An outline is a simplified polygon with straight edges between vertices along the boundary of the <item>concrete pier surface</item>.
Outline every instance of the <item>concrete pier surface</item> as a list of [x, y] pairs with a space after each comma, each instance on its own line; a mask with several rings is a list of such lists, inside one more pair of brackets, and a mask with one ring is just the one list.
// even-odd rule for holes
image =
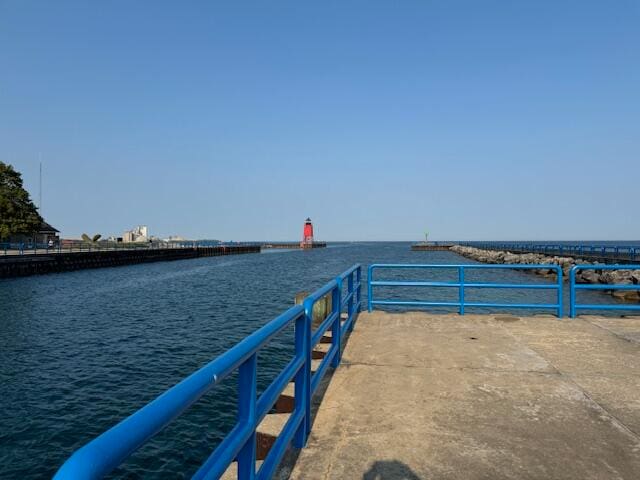
[[368, 480], [417, 479], [640, 479], [640, 318], [581, 317], [574, 320], [559, 320], [551, 316], [517, 317], [506, 315], [448, 315], [374, 312], [361, 314], [345, 348], [341, 366], [335, 371], [316, 416], [307, 447], [301, 450], [289, 477], [295, 479], [359, 479]]

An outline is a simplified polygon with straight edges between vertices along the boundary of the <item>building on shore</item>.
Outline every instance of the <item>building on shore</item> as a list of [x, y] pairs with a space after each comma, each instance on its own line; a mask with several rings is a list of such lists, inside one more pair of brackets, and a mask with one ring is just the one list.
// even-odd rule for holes
[[143, 242], [147, 242], [151, 239], [148, 234], [148, 227], [145, 225], [139, 225], [131, 230], [125, 231], [121, 240], [125, 243]]
[[16, 234], [9, 237], [7, 241], [11, 244], [21, 244], [28, 246], [35, 244], [38, 245], [48, 245], [50, 241], [57, 246], [60, 240], [59, 235], [59, 231], [48, 223], [43, 220], [40, 225], [38, 230], [32, 234]]

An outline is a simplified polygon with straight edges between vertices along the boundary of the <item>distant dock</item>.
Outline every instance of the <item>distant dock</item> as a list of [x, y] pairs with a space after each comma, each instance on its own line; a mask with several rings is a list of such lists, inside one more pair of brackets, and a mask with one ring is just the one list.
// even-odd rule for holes
[[69, 252], [53, 252], [42, 254], [0, 256], [0, 278], [7, 278], [61, 272], [85, 269], [111, 267], [143, 263], [189, 259], [203, 257], [256, 253], [260, 252], [260, 245], [234, 245], [230, 246], [163, 248], [108, 250]]
[[445, 243], [431, 242], [427, 243], [424, 242], [420, 243], [411, 245], [411, 251], [447, 251], [455, 244], [449, 243]]
[[304, 247], [302, 247], [300, 242], [277, 242], [275, 243], [268, 243], [262, 244], [262, 249], [302, 249], [313, 248], [311, 249], [320, 248], [325, 248], [327, 244], [324, 242], [314, 242]]

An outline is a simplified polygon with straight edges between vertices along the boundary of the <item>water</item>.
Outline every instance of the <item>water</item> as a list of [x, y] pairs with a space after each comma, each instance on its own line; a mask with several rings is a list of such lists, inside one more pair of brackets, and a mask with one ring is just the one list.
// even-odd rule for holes
[[[73, 451], [119, 421], [289, 307], [296, 292], [317, 288], [354, 263], [470, 263], [451, 252], [410, 252], [408, 243], [364, 243], [335, 245], [310, 251], [272, 251], [262, 254], [207, 258], [65, 273], [0, 281], [0, 478], [49, 478]], [[232, 426], [235, 418], [235, 378], [229, 378], [135, 455], [115, 475], [129, 478], [190, 477]], [[259, 357], [259, 386], [261, 390], [292, 355], [290, 330], [277, 337]], [[483, 290], [467, 294], [467, 300], [542, 303], [554, 300], [550, 291]], [[469, 273], [468, 280], [540, 283], [548, 281], [524, 272], [485, 271]], [[416, 289], [403, 289], [402, 298], [455, 300], [455, 291]], [[613, 303], [612, 297], [594, 292], [584, 292], [592, 303]], [[430, 279], [455, 280], [454, 272], [434, 272]], [[380, 289], [378, 295], [390, 298], [400, 292]], [[393, 278], [393, 272], [379, 273], [380, 278]], [[418, 272], [403, 275], [417, 278]]]

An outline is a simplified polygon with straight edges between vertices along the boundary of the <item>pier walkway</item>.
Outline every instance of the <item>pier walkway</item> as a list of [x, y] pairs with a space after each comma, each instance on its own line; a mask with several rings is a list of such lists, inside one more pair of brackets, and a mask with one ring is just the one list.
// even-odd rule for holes
[[306, 449], [302, 449], [290, 475], [294, 479], [530, 479], [640, 479], [640, 317], [615, 318], [587, 317], [563, 321], [551, 316], [516, 317], [508, 315], [441, 315], [413, 312], [397, 314], [378, 311], [361, 314], [344, 350], [341, 365], [335, 372], [316, 415]]

